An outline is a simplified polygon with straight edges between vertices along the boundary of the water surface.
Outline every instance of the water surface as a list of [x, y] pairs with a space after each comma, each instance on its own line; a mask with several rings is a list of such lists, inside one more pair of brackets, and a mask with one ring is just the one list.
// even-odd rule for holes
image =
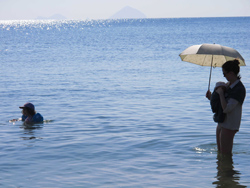
[[[248, 66], [250, 59], [250, 34], [249, 17], [243, 18], [204, 18], [120, 20], [78, 21], [0, 21], [0, 47], [1, 63], [0, 86], [1, 111], [0, 116], [1, 136], [0, 187], [148, 187], [245, 187], [250, 185], [248, 168], [250, 152], [248, 142], [250, 134], [249, 123], [250, 111], [248, 93], [244, 104], [241, 130], [236, 134], [232, 160], [218, 158], [215, 137], [215, 128], [209, 103], [205, 96], [208, 85], [209, 67], [204, 67], [181, 61], [178, 54], [191, 45], [206, 43], [216, 43], [237, 49], [245, 59]], [[9, 122], [9, 120], [20, 117], [21, 113], [19, 107], [28, 101], [34, 103], [37, 111], [43, 115], [46, 121], [33, 127], [27, 127], [21, 121]], [[241, 68], [242, 80], [249, 94], [250, 83], [249, 79], [250, 73], [249, 66]], [[220, 68], [214, 68], [212, 75], [211, 88], [219, 81], [225, 81]]]

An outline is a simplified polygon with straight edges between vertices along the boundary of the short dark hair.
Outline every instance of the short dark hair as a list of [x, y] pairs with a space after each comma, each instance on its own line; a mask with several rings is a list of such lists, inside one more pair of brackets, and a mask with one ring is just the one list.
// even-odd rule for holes
[[238, 78], [239, 79], [242, 77], [239, 75], [240, 69], [240, 65], [239, 67], [240, 62], [236, 59], [235, 60], [231, 60], [224, 63], [222, 67], [226, 72], [231, 72], [235, 73], [235, 74]]

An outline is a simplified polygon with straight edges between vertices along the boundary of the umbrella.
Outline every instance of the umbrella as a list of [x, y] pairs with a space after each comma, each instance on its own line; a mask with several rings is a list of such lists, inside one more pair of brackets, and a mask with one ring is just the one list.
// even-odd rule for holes
[[194, 45], [189, 47], [180, 54], [178, 55], [181, 57], [182, 61], [184, 61], [196, 64], [203, 66], [210, 66], [210, 75], [209, 79], [208, 90], [210, 90], [210, 85], [211, 77], [212, 67], [222, 67], [223, 64], [227, 61], [231, 60], [238, 59], [240, 63], [240, 66], [245, 66], [245, 62], [243, 58], [238, 51], [232, 48], [224, 46], [222, 46], [218, 44], [202, 44], [200, 45]]

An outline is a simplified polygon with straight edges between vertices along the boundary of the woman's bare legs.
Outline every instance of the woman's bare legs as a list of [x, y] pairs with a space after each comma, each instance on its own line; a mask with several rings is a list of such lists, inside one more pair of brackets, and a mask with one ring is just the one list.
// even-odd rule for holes
[[221, 152], [220, 142], [220, 138], [221, 128], [217, 125], [216, 133], [216, 137], [217, 145], [218, 152]]
[[222, 153], [223, 154], [232, 154], [233, 142], [234, 137], [237, 131], [235, 131], [223, 128], [220, 128], [217, 126], [216, 134], [217, 142], [218, 151]]

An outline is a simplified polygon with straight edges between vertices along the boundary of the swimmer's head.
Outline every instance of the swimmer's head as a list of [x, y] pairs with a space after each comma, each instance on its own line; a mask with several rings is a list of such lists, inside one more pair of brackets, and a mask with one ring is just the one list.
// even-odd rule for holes
[[23, 109], [22, 113], [27, 116], [32, 116], [36, 114], [35, 110], [35, 106], [31, 103], [25, 103], [24, 105], [19, 107], [21, 109]]

